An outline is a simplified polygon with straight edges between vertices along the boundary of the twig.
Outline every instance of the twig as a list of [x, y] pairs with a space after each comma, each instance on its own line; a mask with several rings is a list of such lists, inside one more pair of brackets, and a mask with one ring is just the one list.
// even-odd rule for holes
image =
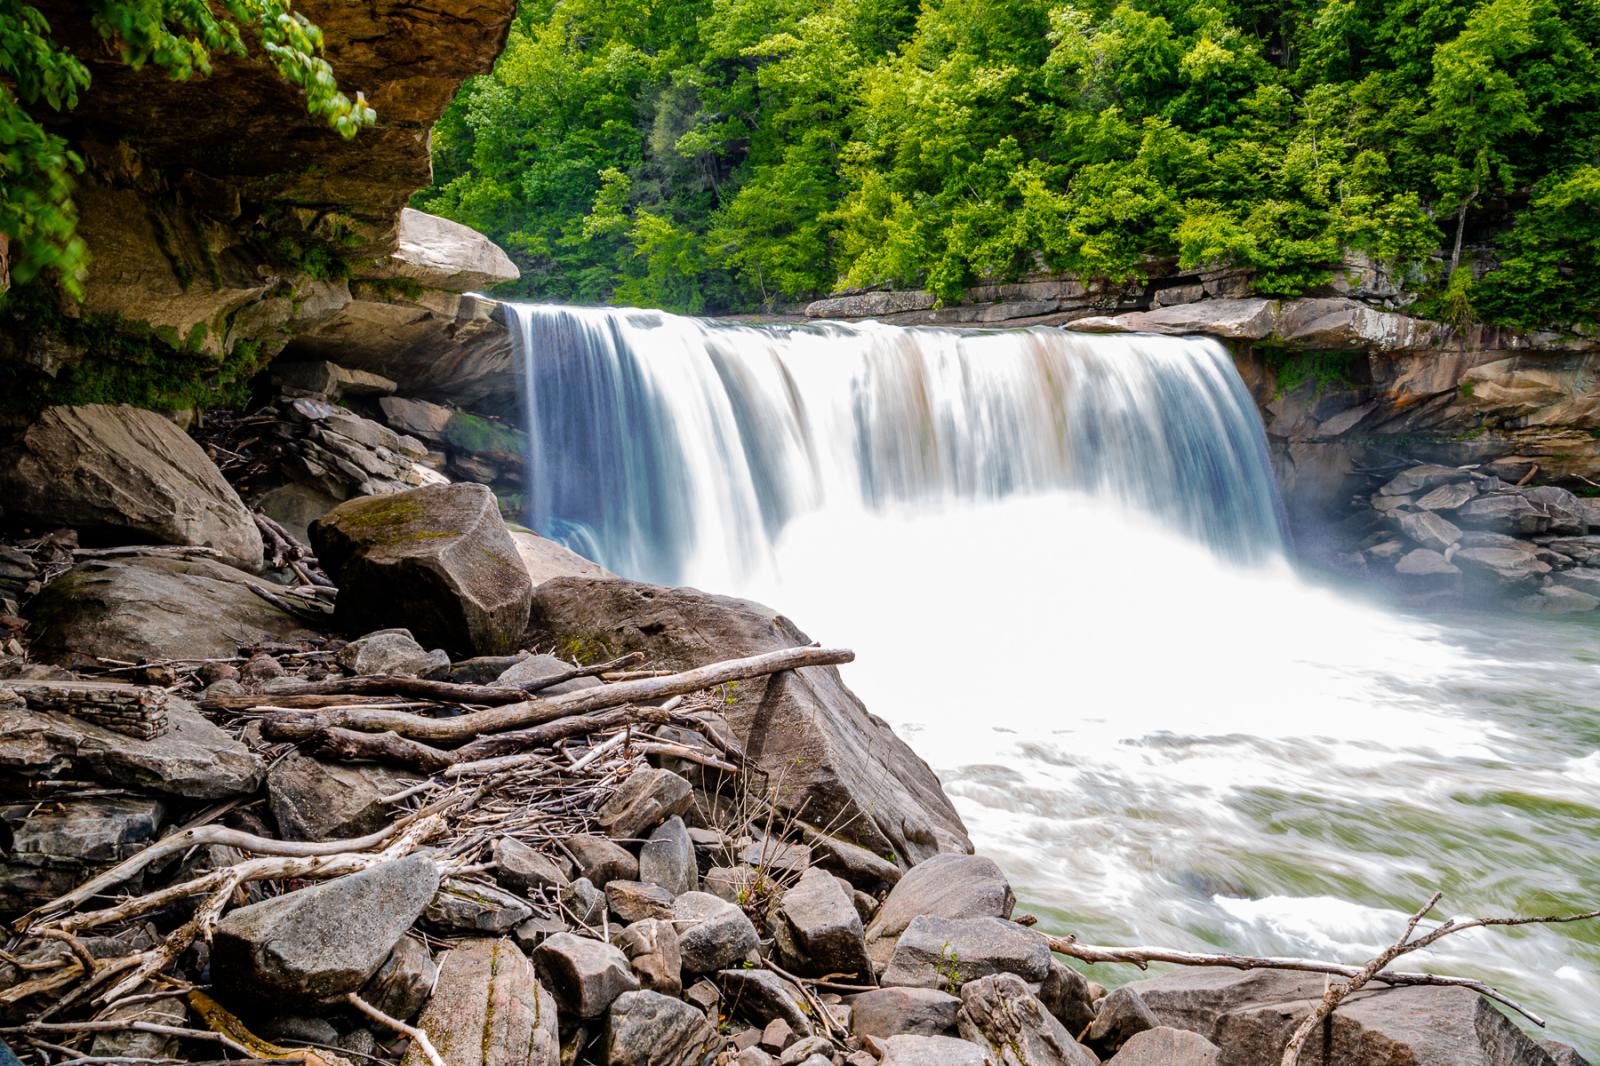
[[446, 1066], [427, 1034], [424, 1030], [401, 1021], [391, 1016], [363, 1000], [356, 992], [346, 994], [346, 1000], [357, 1010], [394, 1031], [411, 1039], [420, 1047], [432, 1066]]

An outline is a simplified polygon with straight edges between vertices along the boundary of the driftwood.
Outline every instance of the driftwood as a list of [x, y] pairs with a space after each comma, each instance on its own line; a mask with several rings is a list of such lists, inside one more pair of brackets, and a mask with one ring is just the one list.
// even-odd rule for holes
[[471, 712], [454, 718], [440, 719], [404, 712], [342, 708], [315, 712], [273, 714], [263, 721], [263, 735], [274, 741], [304, 741], [329, 727], [372, 732], [392, 731], [402, 737], [437, 744], [462, 744], [485, 734], [514, 730], [631, 702], [643, 702], [691, 693], [730, 682], [750, 679], [807, 666], [835, 665], [854, 661], [853, 651], [805, 646], [721, 662], [662, 677], [622, 682]]

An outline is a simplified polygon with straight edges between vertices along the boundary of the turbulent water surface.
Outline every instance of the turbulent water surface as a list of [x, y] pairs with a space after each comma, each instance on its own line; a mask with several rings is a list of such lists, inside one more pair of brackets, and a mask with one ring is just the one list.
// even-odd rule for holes
[[[1259, 423], [1224, 351], [1210, 342], [1162, 338], [1082, 338], [1051, 330], [978, 334], [867, 325], [763, 328], [717, 325], [650, 312], [519, 308], [534, 438], [534, 524], [625, 575], [746, 595], [779, 606], [815, 637], [859, 651], [848, 682], [939, 771], [980, 848], [1008, 870], [1026, 909], [1085, 940], [1307, 955], [1361, 963], [1393, 938], [1409, 912], [1438, 887], [1447, 913], [1536, 912], [1600, 900], [1600, 625], [1494, 615], [1421, 616], [1303, 581], [1292, 571]], [[1600, 928], [1569, 926], [1448, 938], [1419, 965], [1487, 978], [1549, 1015], [1554, 1033], [1600, 1052]]]

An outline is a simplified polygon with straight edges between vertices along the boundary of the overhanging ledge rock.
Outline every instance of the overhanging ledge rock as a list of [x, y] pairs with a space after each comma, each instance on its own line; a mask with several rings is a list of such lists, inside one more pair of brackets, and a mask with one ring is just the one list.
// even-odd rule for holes
[[[729, 687], [722, 711], [744, 747], [751, 766], [764, 772], [780, 807], [803, 810], [802, 818], [907, 866], [943, 851], [969, 852], [973, 849], [960, 819], [930, 768], [845, 686], [836, 669], [829, 667], [793, 671]], [[686, 669], [737, 656], [746, 656], [812, 643], [792, 622], [767, 607], [748, 601], [615, 579], [555, 578], [535, 589], [529, 635], [538, 645], [554, 645], [558, 655], [588, 662], [642, 649], [661, 668]]]

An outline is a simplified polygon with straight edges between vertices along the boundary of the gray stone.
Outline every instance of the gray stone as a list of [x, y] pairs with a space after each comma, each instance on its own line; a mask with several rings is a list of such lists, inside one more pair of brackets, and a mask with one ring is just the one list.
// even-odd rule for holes
[[427, 946], [419, 940], [408, 937], [402, 937], [379, 968], [363, 986], [361, 995], [368, 1003], [405, 1022], [415, 1017], [427, 1001], [436, 983], [438, 972]]
[[15, 447], [0, 457], [0, 498], [4, 498], [8, 518], [163, 543], [212, 547], [226, 563], [257, 571], [262, 565], [262, 537], [246, 507], [202, 448], [170, 420], [153, 411], [129, 406], [93, 405], [47, 408], [24, 430]]
[[[570, 671], [573, 665], [549, 654], [533, 654], [522, 658], [499, 674], [493, 682], [497, 687], [522, 688], [534, 682]], [[580, 677], [538, 689], [538, 696], [551, 696], [598, 686], [603, 683], [596, 677]]]
[[272, 367], [272, 380], [282, 390], [291, 395], [308, 395], [336, 401], [344, 396], [388, 396], [396, 391], [397, 385], [393, 380], [372, 372], [342, 367], [326, 360], [301, 362], [275, 362]]
[[838, 879], [820, 867], [805, 872], [794, 886], [785, 891], [777, 908], [772, 925], [776, 945], [787, 966], [803, 976], [842, 974], [869, 977], [871, 973], [860, 916]]
[[260, 1035], [274, 1042], [289, 1041], [327, 1046], [335, 1046], [339, 1038], [338, 1030], [329, 1022], [324, 1019], [302, 1015], [281, 1015], [271, 1019], [261, 1027]]
[[173, 697], [167, 703], [168, 732], [154, 740], [139, 740], [63, 714], [25, 710], [16, 704], [0, 704], [0, 768], [42, 775], [67, 771], [86, 773], [107, 782], [198, 799], [217, 799], [255, 792], [265, 772], [261, 760], [240, 743], [202, 716], [190, 703]]
[[580, 875], [586, 878], [597, 888], [602, 888], [611, 880], [639, 880], [639, 861], [624, 848], [607, 838], [582, 834], [576, 834], [563, 839], [562, 843], [576, 865]]
[[930, 1035], [945, 1035], [954, 1031], [961, 999], [941, 990], [909, 987], [891, 987], [858, 994], [850, 998], [849, 1003], [852, 1011], [850, 1028], [853, 1035], [886, 1038], [899, 1034]]
[[680, 948], [685, 972], [706, 974], [736, 966], [754, 954], [758, 947], [758, 938], [752, 922], [739, 907], [708, 893], [691, 891], [674, 900], [673, 918], [679, 933]]
[[131, 795], [79, 797], [66, 804], [26, 803], [0, 807], [0, 825], [9, 844], [0, 855], [0, 894], [6, 912], [45, 902], [77, 887], [97, 870], [125, 859], [153, 840], [162, 823], [166, 803], [153, 797]]
[[819, 866], [843, 877], [858, 889], [871, 893], [883, 891], [897, 884], [904, 874], [900, 867], [860, 846], [827, 834], [815, 833], [807, 835]]
[[1550, 572], [1551, 567], [1530, 552], [1505, 548], [1468, 547], [1458, 550], [1452, 557], [1452, 562], [1470, 576], [1490, 579], [1499, 586], [1514, 588], [1531, 586], [1541, 576]]
[[421, 642], [463, 655], [508, 653], [518, 647], [533, 590], [490, 490], [480, 485], [456, 484], [417, 489], [388, 496], [353, 500], [334, 509], [311, 526], [311, 538], [321, 564], [340, 587], [335, 617], [345, 628], [366, 631], [404, 623]]
[[1418, 465], [1402, 472], [1378, 489], [1380, 495], [1387, 496], [1414, 495], [1448, 483], [1464, 479], [1465, 471], [1455, 468], [1433, 465]]
[[1600, 608], [1600, 597], [1565, 585], [1557, 584], [1539, 589], [1535, 594], [1518, 600], [1513, 606], [1518, 610], [1527, 613], [1556, 615], [1586, 613]]
[[1523, 495], [1551, 517], [1550, 533], [1582, 535], [1588, 527], [1587, 510], [1582, 501], [1570, 491], [1553, 486], [1539, 486], [1521, 490]]
[[1541, 1048], [1547, 1052], [1553, 1061], [1555, 1066], [1589, 1066], [1589, 1062], [1573, 1046], [1554, 1040], [1544, 1040], [1539, 1042]]
[[1580, 537], [1559, 538], [1550, 542], [1545, 546], [1571, 558], [1580, 566], [1593, 566], [1600, 567], [1600, 534]]
[[402, 208], [398, 222], [396, 245], [387, 259], [363, 267], [361, 277], [391, 280], [406, 279], [427, 288], [461, 292], [484, 290], [519, 278], [519, 272], [506, 253], [484, 235], [461, 223], [410, 208]]
[[1160, 1023], [1135, 987], [1125, 986], [1113, 991], [1098, 1004], [1095, 1018], [1085, 1041], [1103, 1057], [1111, 1056], [1136, 1034], [1158, 1027]]
[[729, 867], [711, 867], [702, 879], [702, 889], [732, 903], [741, 904], [751, 899], [753, 886], [758, 876], [754, 868], [744, 865]]
[[[175, 1056], [179, 1046], [176, 1036], [130, 1030], [96, 1034], [88, 1052], [94, 1057], [141, 1059], [161, 1059]], [[166, 998], [115, 1008], [105, 1016], [110, 1020], [133, 1020], [184, 1029], [188, 1020], [188, 1007], [180, 996]], [[0, 1055], [0, 1066], [5, 1066], [4, 1057]]]
[[176, 658], [228, 658], [237, 654], [238, 642], [294, 642], [318, 637], [303, 622], [262, 599], [250, 587], [270, 588], [263, 580], [214, 560], [136, 556], [85, 561], [52, 582], [26, 606], [25, 615], [31, 624], [33, 655], [40, 660], [68, 666], [96, 664], [100, 658], [137, 662]]
[[552, 935], [570, 930], [569, 924], [557, 917], [536, 915], [517, 925], [512, 933], [513, 938], [524, 951], [530, 953]]
[[316, 841], [361, 837], [386, 826], [392, 819], [392, 808], [381, 800], [421, 781], [420, 774], [364, 763], [327, 762], [293, 752], [275, 764], [267, 776], [267, 800], [281, 836], [287, 840]]
[[1396, 563], [1395, 573], [1409, 578], [1432, 580], [1453, 578], [1460, 574], [1460, 569], [1454, 565], [1440, 552], [1425, 548], [1418, 548], [1407, 553]]
[[654, 830], [641, 849], [639, 857], [639, 880], [657, 884], [674, 896], [699, 889], [699, 879], [695, 851], [682, 818], [674, 814]]
[[813, 1023], [804, 1005], [804, 997], [799, 988], [765, 968], [736, 968], [719, 971], [716, 976], [729, 1012], [734, 1013], [757, 1025], [765, 1025], [776, 1019], [782, 1019], [794, 1033], [802, 1037], [811, 1037], [814, 1032]]
[[809, 868], [812, 862], [811, 849], [806, 845], [788, 842], [772, 837], [764, 837], [742, 845], [739, 849], [736, 856], [740, 864], [747, 865], [769, 876], [800, 873]]
[[615, 918], [625, 924], [649, 918], [671, 919], [673, 911], [673, 894], [657, 884], [639, 881], [627, 881], [614, 879], [608, 882], [605, 891], [608, 909]]
[[578, 877], [559, 892], [559, 901], [562, 908], [575, 923], [588, 927], [599, 927], [603, 922], [606, 906], [606, 900], [603, 892], [595, 887], [587, 877]]
[[444, 431], [454, 413], [450, 408], [423, 400], [397, 396], [385, 396], [377, 402], [389, 426], [399, 432], [436, 442], [444, 440]]
[[[557, 1007], [553, 996], [541, 985], [529, 960], [508, 940], [463, 940], [441, 958], [437, 986], [417, 1024], [429, 1037], [448, 1066], [558, 1066], [560, 1059]], [[428, 1061], [419, 1045], [412, 1043], [401, 1066], [428, 1066]]]
[[1197, 1033], [1166, 1027], [1157, 1027], [1134, 1034], [1109, 1062], [1116, 1066], [1217, 1066], [1220, 1054], [1218, 1047]]
[[438, 890], [439, 876], [431, 853], [419, 853], [237, 909], [218, 922], [212, 948], [212, 969], [220, 991], [232, 1002], [314, 1001], [340, 996], [358, 989], [375, 973]]
[[601, 1016], [619, 995], [640, 988], [639, 980], [633, 975], [626, 955], [616, 946], [569, 933], [560, 933], [548, 938], [533, 953], [534, 963], [557, 997], [563, 1011], [577, 1018], [589, 1019]]
[[557, 543], [520, 526], [510, 526], [510, 533], [516, 545], [519, 557], [535, 588], [556, 578], [615, 579], [616, 575], [598, 564]]
[[500, 837], [493, 843], [492, 854], [496, 879], [511, 890], [532, 894], [539, 894], [549, 891], [558, 892], [568, 884], [568, 879], [554, 860], [530, 846], [512, 837]]
[[1548, 513], [1517, 492], [1503, 492], [1483, 495], [1457, 508], [1454, 514], [1458, 525], [1508, 534], [1536, 534], [1548, 531], [1552, 520]]
[[336, 659], [341, 669], [353, 675], [377, 675], [403, 677], [420, 677], [435, 676], [449, 670], [450, 658], [442, 649], [424, 650], [407, 629], [390, 629], [367, 634], [352, 641], [338, 652]]
[[278, 523], [302, 544], [309, 544], [309, 526], [340, 502], [341, 498], [314, 486], [298, 483], [288, 483], [268, 490], [253, 502], [253, 507]]
[[1452, 523], [1435, 513], [1427, 511], [1410, 514], [1402, 514], [1399, 518], [1400, 528], [1407, 537], [1423, 547], [1442, 552], [1462, 538], [1462, 531]]
[[[773, 1066], [778, 1061], [758, 1046], [747, 1046], [740, 1050], [733, 1060], [734, 1066]], [[875, 1057], [871, 1059], [874, 1065], [878, 1062]]]
[[1094, 1020], [1096, 997], [1090, 983], [1079, 972], [1052, 956], [1049, 974], [1039, 990], [1040, 1002], [1075, 1036], [1084, 1033]]
[[605, 1066], [634, 1066], [645, 1063], [655, 1066], [700, 1066], [722, 1042], [705, 1015], [683, 1001], [652, 991], [631, 991], [618, 996], [608, 1012], [602, 1047]]
[[723, 998], [721, 990], [708, 979], [702, 978], [689, 987], [684, 994], [685, 999], [709, 1015], [721, 1003]]
[[1416, 506], [1425, 511], [1447, 511], [1456, 509], [1477, 496], [1477, 489], [1467, 482], [1457, 482], [1439, 485], [1416, 500]]
[[[782, 785], [772, 794], [781, 811], [801, 811], [808, 822], [846, 826], [839, 834], [897, 863], [911, 864], [940, 851], [970, 851], [966, 832], [933, 772], [885, 723], [869, 714], [833, 668], [811, 668], [740, 683], [730, 702], [719, 705], [733, 736], [744, 748], [752, 771]], [[560, 577], [541, 584], [535, 592], [529, 637], [560, 649], [579, 639], [608, 649], [641, 650], [658, 668], [679, 669], [811, 643], [788, 619], [761, 605], [684, 589], [666, 589], [634, 582]]]
[[780, 1066], [799, 1066], [799, 1064], [809, 1064], [818, 1059], [826, 1066], [833, 1066], [831, 1057], [835, 1044], [828, 1038], [820, 1035], [807, 1037], [798, 1040], [783, 1052], [779, 1059]]
[[1600, 596], [1600, 567], [1579, 567], [1572, 569], [1558, 571], [1552, 574], [1552, 583], [1594, 596]]
[[669, 817], [686, 813], [692, 805], [692, 788], [687, 780], [669, 771], [657, 769], [643, 769], [630, 774], [612, 795], [599, 808], [596, 817], [609, 836], [616, 838], [636, 838], [660, 824]]
[[907, 872], [885, 899], [876, 916], [865, 931], [869, 940], [899, 934], [917, 916], [956, 919], [985, 917], [1009, 919], [1016, 901], [1009, 884], [993, 860], [981, 856], [945, 853], [925, 860]]
[[884, 1052], [878, 1066], [995, 1066], [994, 1060], [975, 1044], [963, 1040], [941, 1036], [897, 1035], [884, 1040]]
[[443, 885], [425, 910], [424, 916], [430, 924], [450, 934], [457, 935], [473, 933], [499, 935], [507, 933], [532, 915], [532, 909], [526, 901], [496, 886], [475, 882], [451, 880]]
[[990, 1057], [1001, 1066], [1099, 1066], [1097, 1057], [1075, 1041], [1058, 1019], [1050, 1014], [1019, 977], [1011, 974], [998, 974], [969, 982], [962, 987], [958, 1026], [963, 1038], [985, 1049]]
[[682, 962], [677, 931], [670, 920], [648, 918], [631, 923], [618, 938], [618, 946], [627, 957], [643, 988], [671, 996], [682, 994]]
[[912, 920], [900, 936], [880, 983], [887, 987], [898, 985], [956, 990], [969, 981], [999, 973], [1013, 973], [1034, 984], [1048, 977], [1050, 954], [1042, 939], [1030, 930], [998, 918], [952, 919], [920, 916]]

